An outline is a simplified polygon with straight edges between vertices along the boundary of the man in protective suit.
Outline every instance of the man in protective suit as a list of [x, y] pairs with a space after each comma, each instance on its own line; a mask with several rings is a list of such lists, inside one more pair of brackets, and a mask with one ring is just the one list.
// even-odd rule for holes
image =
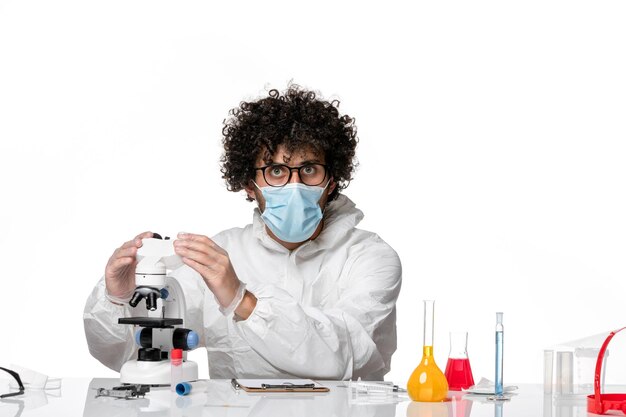
[[[251, 102], [242, 102], [224, 123], [222, 173], [230, 191], [245, 191], [248, 200], [256, 202], [252, 225], [226, 230], [211, 238], [199, 234], [181, 233], [174, 242], [175, 250], [185, 264], [172, 273], [184, 289], [187, 309], [185, 326], [199, 332], [201, 345], [207, 348], [210, 378], [295, 378], [381, 380], [390, 369], [391, 356], [396, 349], [396, 302], [401, 284], [401, 264], [396, 252], [376, 234], [355, 228], [364, 215], [341, 191], [346, 188], [353, 175], [357, 134], [353, 119], [338, 112], [338, 101], [330, 102], [317, 98], [315, 94], [292, 84], [284, 94], [272, 89], [267, 97]], [[136, 351], [130, 326], [117, 325], [117, 318], [130, 315], [128, 301], [133, 292], [137, 250], [152, 233], [146, 231], [116, 249], [106, 265], [105, 274], [88, 298], [84, 312], [84, 325], [90, 352], [105, 365], [117, 371]]]

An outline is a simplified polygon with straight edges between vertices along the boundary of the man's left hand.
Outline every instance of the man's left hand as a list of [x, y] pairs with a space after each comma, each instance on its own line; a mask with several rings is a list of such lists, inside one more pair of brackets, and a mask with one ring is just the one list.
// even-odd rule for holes
[[199, 273], [222, 307], [228, 307], [236, 295], [240, 282], [231, 263], [227, 252], [206, 236], [188, 233], [178, 233], [178, 239], [174, 241], [175, 254], [180, 255], [184, 263]]

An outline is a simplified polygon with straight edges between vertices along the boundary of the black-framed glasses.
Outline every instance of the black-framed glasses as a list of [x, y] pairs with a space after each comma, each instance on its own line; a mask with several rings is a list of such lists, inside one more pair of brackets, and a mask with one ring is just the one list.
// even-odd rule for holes
[[25, 390], [24, 386], [18, 373], [9, 369], [4, 368], [0, 366], [0, 370], [6, 371], [8, 373], [13, 376], [13, 377], [17, 382], [19, 387], [19, 391], [17, 392], [9, 393], [0, 395], [0, 398], [5, 398], [19, 395], [24, 394], [24, 390]]
[[289, 183], [291, 179], [293, 171], [297, 171], [301, 182], [306, 185], [313, 186], [321, 185], [327, 177], [328, 173], [327, 165], [316, 163], [306, 163], [297, 167], [292, 167], [282, 164], [276, 164], [268, 165], [263, 167], [255, 168], [256, 171], [261, 170], [265, 181], [269, 185], [275, 187], [281, 187]]

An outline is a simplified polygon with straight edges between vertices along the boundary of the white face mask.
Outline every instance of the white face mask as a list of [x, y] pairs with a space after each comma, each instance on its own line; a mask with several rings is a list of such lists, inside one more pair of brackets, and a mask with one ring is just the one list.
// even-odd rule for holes
[[330, 181], [324, 187], [304, 185], [300, 183], [290, 183], [280, 187], [274, 187], [268, 186], [261, 188], [255, 183], [263, 195], [265, 202], [265, 208], [261, 216], [267, 226], [280, 240], [291, 243], [303, 242], [311, 237], [317, 228], [323, 217], [319, 202]]

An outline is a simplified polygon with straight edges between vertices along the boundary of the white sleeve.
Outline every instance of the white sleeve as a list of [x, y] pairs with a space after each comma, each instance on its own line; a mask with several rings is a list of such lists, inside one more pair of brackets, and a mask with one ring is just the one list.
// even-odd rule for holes
[[97, 284], [88, 298], [84, 309], [83, 318], [86, 337], [90, 353], [104, 365], [119, 372], [123, 363], [132, 358], [136, 351], [136, 347], [131, 326], [118, 324], [118, 318], [123, 317], [130, 317], [131, 309], [128, 304], [122, 305], [115, 304], [106, 298], [104, 276]]
[[[136, 356], [138, 348], [135, 342], [133, 326], [129, 325], [118, 324], [118, 319], [122, 317], [146, 316], [146, 308], [131, 308], [126, 302], [122, 305], [115, 304], [107, 298], [104, 280], [103, 276], [97, 284], [88, 298], [84, 309], [83, 318], [86, 337], [90, 353], [104, 365], [118, 372], [126, 361]], [[186, 311], [183, 326], [198, 333], [199, 339], [199, 347], [205, 345], [203, 327], [203, 308], [204, 290], [195, 271], [185, 266], [176, 270], [172, 274], [180, 284], [185, 294]]]
[[344, 379], [371, 376], [382, 377], [389, 369], [391, 355], [396, 349], [395, 305], [401, 285], [401, 264], [396, 252], [384, 243], [383, 249], [378, 244], [376, 250], [355, 250], [344, 267], [348, 275], [345, 288], [339, 288], [339, 302], [330, 308], [323, 309], [304, 306], [296, 301], [288, 292], [275, 286], [264, 286], [256, 290], [257, 306], [248, 319], [237, 322], [236, 327], [240, 335], [260, 355], [274, 366], [292, 375], [320, 379]]

